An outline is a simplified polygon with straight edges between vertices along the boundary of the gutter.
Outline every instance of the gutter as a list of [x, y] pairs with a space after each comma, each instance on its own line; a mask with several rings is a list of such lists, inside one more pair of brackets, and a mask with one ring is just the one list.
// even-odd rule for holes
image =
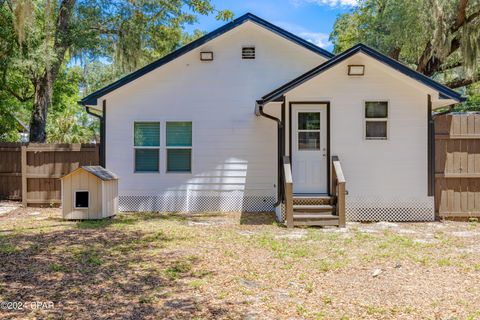
[[105, 167], [105, 152], [106, 148], [105, 139], [105, 129], [106, 107], [106, 100], [103, 100], [102, 113], [102, 115], [98, 114], [99, 113], [92, 112], [91, 107], [84, 105], [85, 109], [88, 114], [97, 118], [100, 120], [100, 141], [99, 160], [100, 164], [104, 169]]
[[[283, 199], [283, 194], [282, 171], [282, 158], [284, 142], [283, 140], [284, 134], [284, 126], [283, 121], [271, 115], [264, 112], [263, 108], [264, 106], [262, 101], [258, 100], [256, 104], [255, 111], [256, 116], [262, 116], [271, 120], [275, 121], [277, 124], [277, 172], [278, 170], [277, 177], [277, 199], [273, 206], [276, 207], [282, 203]], [[286, 103], [282, 102], [282, 109]]]

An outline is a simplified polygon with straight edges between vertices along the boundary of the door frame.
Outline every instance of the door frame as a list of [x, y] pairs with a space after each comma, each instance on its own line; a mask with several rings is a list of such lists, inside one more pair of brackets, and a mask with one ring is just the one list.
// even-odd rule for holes
[[331, 164], [330, 147], [330, 139], [331, 141], [330, 130], [331, 123], [330, 119], [331, 115], [330, 110], [330, 101], [289, 101], [289, 149], [290, 163], [293, 168], [293, 163], [292, 140], [292, 105], [326, 105], [327, 113], [327, 158], [326, 156], [328, 162], [326, 166], [327, 187], [327, 191], [328, 195], [331, 195], [331, 179], [330, 174], [331, 170], [330, 168]]

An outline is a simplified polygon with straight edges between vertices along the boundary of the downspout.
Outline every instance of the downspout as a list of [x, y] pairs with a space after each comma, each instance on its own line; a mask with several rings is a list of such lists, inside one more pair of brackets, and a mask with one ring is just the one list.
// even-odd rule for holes
[[435, 141], [434, 123], [432, 115], [432, 104], [431, 95], [427, 95], [427, 131], [428, 139], [427, 148], [428, 160], [427, 164], [428, 178], [428, 196], [434, 196], [435, 178], [434, 179], [435, 171], [435, 153], [434, 149]]
[[[277, 123], [277, 183], [277, 200], [273, 206], [276, 207], [282, 203], [283, 199], [283, 194], [282, 171], [282, 159], [284, 143], [283, 138], [284, 134], [283, 129], [284, 131], [284, 126], [283, 122], [279, 119], [269, 114], [265, 113], [263, 109], [264, 105], [262, 101], [257, 101], [258, 111], [259, 115], [274, 121]], [[282, 102], [282, 108], [284, 107], [285, 101]]]
[[106, 106], [106, 102], [107, 101], [103, 100], [102, 111], [102, 115], [100, 115], [90, 110], [90, 107], [86, 106], [85, 107], [86, 111], [88, 114], [97, 118], [100, 120], [100, 147], [99, 154], [100, 166], [104, 167], [105, 169], [105, 126]]

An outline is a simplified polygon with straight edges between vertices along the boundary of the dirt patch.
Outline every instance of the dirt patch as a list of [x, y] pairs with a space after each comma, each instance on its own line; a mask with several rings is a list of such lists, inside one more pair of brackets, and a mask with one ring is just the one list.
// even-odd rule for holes
[[60, 209], [16, 208], [0, 217], [0, 301], [52, 302], [55, 307], [18, 310], [0, 310], [2, 318], [32, 319], [49, 318], [105, 319], [110, 318], [140, 319], [375, 319], [480, 319], [480, 284], [478, 280], [480, 273], [480, 224], [464, 222], [347, 224], [347, 228], [311, 228], [288, 230], [274, 222], [274, 214], [231, 213], [179, 214], [121, 214], [111, 220], [75, 222], [60, 220]]
[[20, 207], [20, 203], [11, 201], [2, 201], [4, 202], [0, 202], [0, 216], [4, 216], [10, 212], [14, 211], [15, 210]]

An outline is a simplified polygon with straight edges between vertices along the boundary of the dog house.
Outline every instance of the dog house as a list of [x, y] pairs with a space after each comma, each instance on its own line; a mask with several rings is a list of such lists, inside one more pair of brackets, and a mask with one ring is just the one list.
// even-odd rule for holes
[[61, 178], [62, 209], [63, 213], [63, 218], [69, 220], [94, 219], [101, 219], [116, 215], [118, 208], [118, 177], [113, 173], [100, 166], [82, 166]]

